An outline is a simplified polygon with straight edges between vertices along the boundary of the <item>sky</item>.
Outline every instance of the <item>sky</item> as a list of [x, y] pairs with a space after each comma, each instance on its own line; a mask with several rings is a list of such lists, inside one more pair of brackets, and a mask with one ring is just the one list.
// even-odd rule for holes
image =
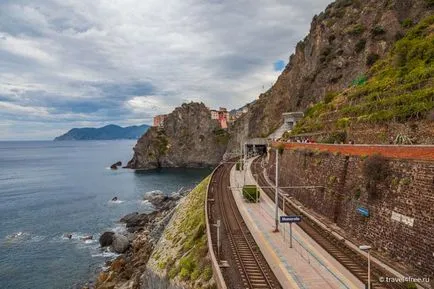
[[0, 140], [40, 140], [51, 139], [75, 127], [103, 126], [111, 123], [124, 126], [142, 124], [151, 124], [153, 115], [169, 112], [184, 102], [201, 101], [211, 108], [225, 107], [229, 109], [238, 108], [252, 101], [271, 86], [284, 68], [298, 41], [304, 38], [309, 30], [312, 17], [324, 10], [330, 0], [123, 0], [0, 0]]

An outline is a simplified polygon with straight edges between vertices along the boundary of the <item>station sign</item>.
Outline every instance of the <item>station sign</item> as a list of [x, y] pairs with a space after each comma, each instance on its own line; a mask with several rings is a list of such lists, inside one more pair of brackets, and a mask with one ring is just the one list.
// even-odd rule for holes
[[302, 218], [301, 216], [280, 216], [280, 223], [296, 223], [301, 222]]
[[359, 212], [362, 216], [366, 217], [369, 217], [369, 210], [363, 207], [359, 207], [357, 208], [358, 214]]

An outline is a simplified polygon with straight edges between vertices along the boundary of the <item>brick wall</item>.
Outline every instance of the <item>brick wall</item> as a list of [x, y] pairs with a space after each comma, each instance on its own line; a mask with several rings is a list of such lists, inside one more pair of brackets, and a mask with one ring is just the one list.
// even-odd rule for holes
[[[280, 158], [279, 186], [316, 185], [324, 188], [305, 190], [307, 189], [288, 190], [289, 193], [306, 206], [335, 223], [345, 232], [347, 238], [354, 240], [359, 244], [366, 243], [373, 246], [379, 254], [383, 255], [412, 269], [417, 277], [434, 277], [434, 161], [387, 159], [388, 173], [385, 180], [376, 183], [376, 196], [369, 194], [366, 186], [370, 178], [363, 173], [363, 165], [366, 158], [354, 155], [348, 156], [338, 153], [334, 153], [316, 150], [298, 149], [285, 149]], [[274, 181], [274, 165], [275, 155], [273, 150], [270, 154], [270, 159], [267, 170], [270, 177]], [[356, 210], [360, 207], [368, 209], [370, 216], [365, 218]]]

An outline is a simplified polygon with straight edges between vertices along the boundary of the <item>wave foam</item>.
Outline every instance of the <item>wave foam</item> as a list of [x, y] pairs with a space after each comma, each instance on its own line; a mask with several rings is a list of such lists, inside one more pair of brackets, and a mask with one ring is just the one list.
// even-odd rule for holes
[[94, 254], [90, 255], [94, 258], [97, 257], [110, 258], [114, 258], [120, 255], [121, 254], [118, 254], [114, 252], [108, 251], [103, 251], [105, 252], [96, 253], [98, 254]]
[[5, 242], [9, 243], [24, 242], [29, 242], [34, 243], [43, 241], [47, 239], [47, 237], [46, 236], [34, 235], [30, 233], [19, 231], [21, 232], [16, 232], [6, 236], [5, 238]]
[[153, 193], [159, 194], [163, 194], [163, 191], [159, 190], [154, 190], [150, 191], [144, 193], [145, 196], [155, 194]]
[[119, 199], [115, 201], [112, 200], [108, 201], [108, 203], [113, 204], [121, 204], [125, 202], [124, 200], [119, 200]]

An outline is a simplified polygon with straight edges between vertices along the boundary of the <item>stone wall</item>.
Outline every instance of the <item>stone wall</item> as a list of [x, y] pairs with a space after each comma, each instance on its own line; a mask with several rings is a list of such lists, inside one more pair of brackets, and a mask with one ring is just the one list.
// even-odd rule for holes
[[[434, 267], [434, 162], [430, 161], [401, 160], [397, 159], [385, 159], [385, 165], [387, 169], [386, 179], [379, 181], [373, 181], [371, 176], [363, 170], [364, 164], [371, 157], [359, 156], [346, 156], [338, 153], [322, 152], [317, 150], [299, 149], [285, 149], [280, 157], [279, 186], [288, 186], [309, 185], [320, 186], [324, 188], [287, 190], [301, 203], [340, 227], [348, 239], [355, 241], [358, 245], [365, 243], [373, 246], [377, 254], [405, 266], [413, 277], [433, 277]], [[270, 177], [274, 181], [275, 163], [274, 149], [270, 154], [267, 172]], [[369, 217], [365, 217], [356, 209], [363, 208], [369, 210]]]

